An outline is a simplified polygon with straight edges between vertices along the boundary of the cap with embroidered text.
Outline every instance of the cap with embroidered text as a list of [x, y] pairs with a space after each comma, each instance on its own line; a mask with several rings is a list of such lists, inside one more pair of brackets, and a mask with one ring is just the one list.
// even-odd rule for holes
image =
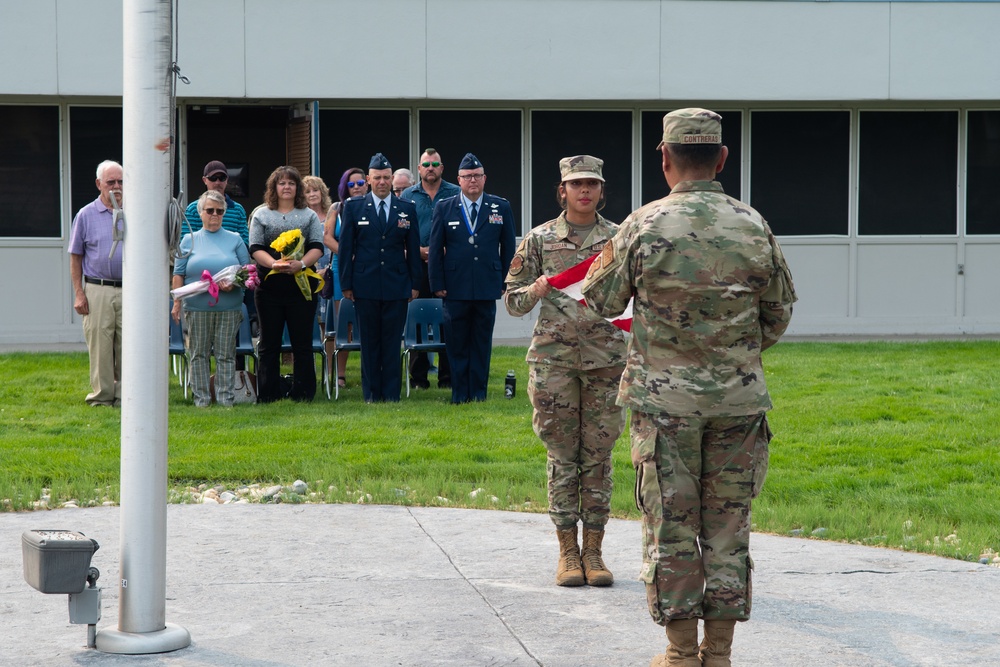
[[713, 111], [701, 108], [685, 108], [670, 112], [663, 117], [663, 132], [662, 141], [657, 148], [661, 148], [665, 144], [722, 144], [721, 116]]

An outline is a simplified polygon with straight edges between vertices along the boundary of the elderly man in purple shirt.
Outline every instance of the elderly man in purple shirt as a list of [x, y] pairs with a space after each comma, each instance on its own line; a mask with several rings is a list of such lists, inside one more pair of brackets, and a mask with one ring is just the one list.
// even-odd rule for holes
[[123, 193], [123, 168], [119, 163], [108, 160], [98, 165], [96, 183], [101, 195], [93, 202], [82, 208], [74, 218], [69, 245], [71, 275], [74, 293], [74, 310], [83, 317], [83, 329], [89, 353], [91, 392], [85, 397], [88, 404], [94, 406], [117, 406], [120, 401], [122, 318], [122, 243], [115, 244], [113, 238], [113, 215], [112, 193], [120, 206]]

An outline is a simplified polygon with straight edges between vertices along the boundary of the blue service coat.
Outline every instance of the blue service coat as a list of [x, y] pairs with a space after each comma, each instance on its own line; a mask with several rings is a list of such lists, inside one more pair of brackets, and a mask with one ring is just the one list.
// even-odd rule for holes
[[447, 289], [447, 298], [457, 300], [496, 300], [502, 295], [504, 280], [516, 250], [514, 215], [507, 199], [484, 193], [482, 205], [477, 214], [471, 243], [460, 195], [441, 200], [434, 206], [428, 260], [429, 280], [432, 293]]
[[388, 300], [411, 299], [411, 290], [419, 289], [422, 275], [417, 214], [414, 203], [390, 195], [386, 228], [381, 228], [373, 195], [370, 193], [362, 197], [354, 197], [346, 201], [341, 212], [341, 228], [338, 264], [342, 291], [352, 290], [356, 299]]

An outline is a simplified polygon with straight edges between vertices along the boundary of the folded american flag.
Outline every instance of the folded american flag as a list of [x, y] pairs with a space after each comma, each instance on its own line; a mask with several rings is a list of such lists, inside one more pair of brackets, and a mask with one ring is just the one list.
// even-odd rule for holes
[[[586, 302], [581, 292], [582, 283], [591, 265], [600, 254], [600, 252], [559, 274], [549, 277], [548, 281], [551, 286], [560, 290], [586, 307]], [[624, 312], [616, 318], [604, 318], [624, 331], [630, 332], [632, 321], [632, 312], [633, 300], [630, 300]]]

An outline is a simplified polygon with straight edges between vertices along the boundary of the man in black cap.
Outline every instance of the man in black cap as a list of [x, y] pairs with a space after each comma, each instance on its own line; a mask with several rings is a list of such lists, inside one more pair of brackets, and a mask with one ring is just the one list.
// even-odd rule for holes
[[497, 301], [503, 293], [505, 278], [516, 249], [514, 215], [507, 199], [483, 193], [486, 179], [483, 165], [474, 154], [467, 153], [458, 167], [460, 194], [440, 201], [435, 205], [432, 220], [428, 263], [430, 287], [434, 294], [444, 300], [444, 334], [451, 371], [452, 403], [486, 400]]
[[[237, 233], [249, 248], [248, 221], [246, 210], [226, 193], [228, 182], [228, 171], [226, 165], [220, 161], [214, 160], [205, 165], [202, 178], [207, 190], [213, 190], [223, 195], [226, 200], [226, 211], [223, 217], [222, 225], [223, 229]], [[203, 225], [197, 209], [197, 197], [186, 207], [185, 216], [191, 232], [200, 230]], [[183, 229], [184, 233], [188, 233], [189, 229]]]
[[370, 160], [368, 175], [371, 191], [366, 195], [352, 198], [345, 202], [341, 215], [342, 225], [338, 258], [341, 286], [344, 297], [355, 303], [361, 348], [363, 395], [366, 402], [399, 401], [401, 392], [400, 351], [408, 301], [416, 298], [421, 275], [419, 235], [416, 211], [413, 202], [392, 195], [392, 167], [383, 154], [377, 152]]

